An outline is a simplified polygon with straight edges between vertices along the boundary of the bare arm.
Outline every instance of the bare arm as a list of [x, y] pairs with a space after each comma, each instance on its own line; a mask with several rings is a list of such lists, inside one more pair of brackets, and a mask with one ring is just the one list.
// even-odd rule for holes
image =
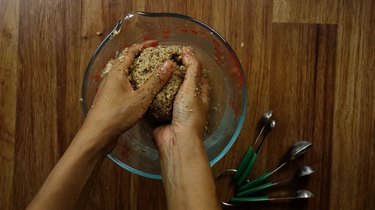
[[37, 194], [27, 209], [73, 209], [74, 205], [77, 201], [86, 183], [97, 164], [100, 163], [105, 156], [107, 148], [95, 143], [105, 138], [107, 138], [105, 132], [92, 129], [93, 127], [84, 125], [77, 134], [69, 147], [62, 157], [58, 162]]
[[[196, 210], [200, 209], [205, 210], [216, 210], [220, 208], [216, 198], [215, 186], [213, 180], [211, 169], [208, 162], [206, 153], [202, 144], [202, 136], [187, 134], [183, 136], [176, 135], [160, 152], [161, 156], [161, 164], [162, 168], [163, 182], [167, 198], [168, 206], [168, 210]], [[187, 145], [182, 141], [189, 142]]]
[[211, 170], [203, 143], [203, 135], [208, 109], [208, 84], [202, 76], [202, 70], [199, 62], [195, 57], [190, 48], [184, 48], [183, 53], [183, 61], [187, 68], [185, 79], [176, 97], [173, 114], [172, 124], [170, 125], [157, 128], [154, 132], [155, 141], [160, 153], [163, 182], [166, 193], [168, 206], [168, 210], [216, 210], [221, 208], [216, 198], [215, 186]]
[[168, 80], [173, 71], [172, 64], [169, 60], [158, 69], [154, 76], [140, 89], [136, 91], [133, 90], [127, 78], [127, 70], [129, 65], [133, 62], [134, 56], [140, 53], [144, 48], [156, 45], [157, 41], [150, 41], [140, 44], [136, 44], [129, 48], [127, 54], [121, 59], [112, 60], [113, 68], [105, 77], [101, 83], [97, 94], [94, 101], [94, 106], [90, 111], [83, 125], [62, 157], [53, 169], [39, 191], [27, 209], [34, 209], [41, 210], [48, 209], [60, 210], [73, 209], [81, 194], [87, 181], [95, 168], [115, 145], [120, 134], [127, 130], [137, 122], [145, 112], [158, 91], [161, 89]]

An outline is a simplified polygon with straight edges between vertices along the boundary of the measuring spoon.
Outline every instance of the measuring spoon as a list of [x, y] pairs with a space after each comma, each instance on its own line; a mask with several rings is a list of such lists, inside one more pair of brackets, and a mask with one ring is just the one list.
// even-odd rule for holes
[[284, 162], [271, 172], [267, 172], [263, 175], [239, 187], [238, 191], [243, 191], [247, 189], [249, 189], [258, 185], [262, 183], [272, 175], [285, 166], [288, 162], [293, 160], [305, 153], [312, 145], [312, 143], [311, 142], [303, 141], [299, 141], [292, 146], [289, 151], [286, 159]]
[[[268, 201], [284, 200], [301, 199], [307, 199], [313, 197], [313, 193], [307, 190], [298, 190], [295, 196], [283, 197], [271, 197], [267, 196], [253, 197], [234, 197], [229, 201], [232, 203], [247, 203], [251, 202]], [[227, 204], [229, 203], [226, 203], [223, 205]], [[231, 205], [230, 203], [229, 205]]]
[[314, 171], [311, 167], [307, 166], [302, 166], [298, 171], [293, 177], [279, 181], [271, 183], [272, 182], [268, 182], [264, 184], [236, 193], [235, 197], [243, 197], [248, 196], [266, 189], [289, 182], [299, 178], [304, 177], [311, 175]]
[[[238, 187], [246, 182], [246, 178], [248, 177], [257, 157], [257, 155], [259, 152], [264, 142], [269, 131], [275, 127], [276, 123], [276, 121], [272, 119], [272, 111], [267, 111], [269, 112], [264, 113], [259, 123], [261, 125], [261, 129], [254, 142], [252, 146], [248, 149], [240, 163], [238, 167], [237, 166], [237, 171], [233, 178], [237, 185]], [[261, 136], [263, 136], [263, 138], [258, 148], [256, 150], [255, 148]]]

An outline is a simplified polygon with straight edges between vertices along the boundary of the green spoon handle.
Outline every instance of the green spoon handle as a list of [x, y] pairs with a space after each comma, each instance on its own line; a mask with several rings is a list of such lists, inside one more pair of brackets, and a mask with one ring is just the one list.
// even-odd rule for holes
[[230, 202], [233, 203], [242, 203], [251, 202], [264, 201], [268, 201], [270, 198], [267, 196], [262, 196], [258, 197], [244, 197], [238, 198], [240, 197], [235, 197], [231, 198]]
[[273, 173], [269, 172], [266, 172], [265, 174], [255, 179], [254, 179], [247, 183], [241, 186], [238, 190], [239, 192], [242, 191], [252, 188], [261, 184], [267, 179], [269, 178], [269, 176]]
[[237, 168], [237, 172], [233, 178], [233, 180], [237, 182], [237, 181], [241, 176], [241, 174], [243, 174], [246, 167], [250, 161], [254, 153], [254, 151], [253, 147], [250, 147], [245, 154], [240, 163], [238, 167]]
[[257, 186], [253, 188], [248, 189], [243, 191], [238, 192], [236, 195], [236, 197], [243, 197], [248, 196], [261, 191], [271, 187], [275, 184], [268, 182], [267, 183]]
[[255, 162], [257, 155], [258, 154], [254, 153], [253, 154], [249, 162], [246, 166], [242, 173], [240, 173], [240, 177], [239, 178], [236, 182], [237, 186], [238, 187], [242, 186], [245, 182], [246, 184], [246, 180], [249, 175], [252, 168]]

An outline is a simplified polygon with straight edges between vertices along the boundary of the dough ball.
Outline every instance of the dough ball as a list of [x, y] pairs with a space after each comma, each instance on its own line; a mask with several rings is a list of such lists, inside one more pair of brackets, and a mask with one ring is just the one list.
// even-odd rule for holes
[[174, 45], [160, 45], [156, 47], [150, 47], [143, 50], [138, 57], [137, 56], [129, 69], [129, 79], [132, 85], [135, 90], [143, 86], [153, 74], [166, 60], [170, 59], [176, 64], [174, 72], [170, 79], [160, 92], [157, 95], [151, 104], [146, 114], [146, 119], [150, 121], [153, 124], [161, 124], [170, 122], [172, 118], [173, 106], [175, 97], [184, 79], [186, 68], [182, 63], [182, 46]]

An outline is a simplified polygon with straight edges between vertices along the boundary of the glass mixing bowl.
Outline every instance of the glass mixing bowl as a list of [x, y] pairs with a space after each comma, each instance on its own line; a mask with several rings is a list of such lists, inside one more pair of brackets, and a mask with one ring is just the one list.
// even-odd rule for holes
[[[118, 22], [112, 31], [105, 38], [95, 51], [88, 64], [82, 88], [83, 108], [85, 116], [91, 106], [101, 79], [101, 73], [106, 63], [113, 58], [126, 47], [138, 42], [150, 39], [158, 40], [160, 44], [168, 45], [173, 44], [188, 46], [192, 46], [196, 55], [201, 61], [203, 68], [207, 70], [207, 74], [210, 85], [210, 109], [208, 119], [208, 130], [205, 134], [204, 143], [211, 166], [218, 162], [228, 151], [236, 140], [238, 136], [244, 121], [246, 108], [246, 87], [243, 70], [236, 54], [224, 38], [209, 26], [191, 17], [172, 13], [158, 13], [132, 12]], [[150, 178], [161, 179], [160, 172], [159, 155], [152, 139], [152, 128], [141, 119], [133, 128], [121, 135], [117, 145], [108, 157], [124, 169], [139, 175]]]

